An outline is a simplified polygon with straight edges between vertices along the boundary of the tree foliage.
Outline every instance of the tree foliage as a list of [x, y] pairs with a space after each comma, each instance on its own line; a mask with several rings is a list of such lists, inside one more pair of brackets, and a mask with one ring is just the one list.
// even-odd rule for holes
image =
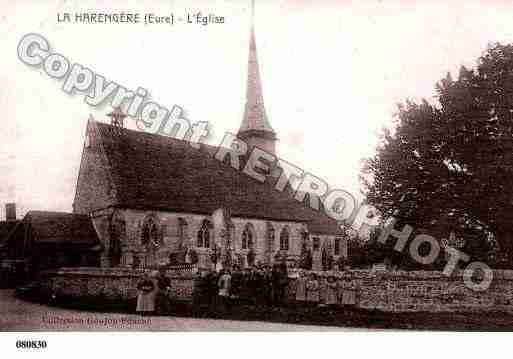
[[442, 238], [452, 231], [463, 237], [470, 248], [485, 252], [493, 246], [489, 234], [493, 235], [503, 256], [511, 262], [513, 255], [513, 189], [511, 182], [513, 170], [513, 45], [496, 44], [489, 47], [479, 59], [475, 70], [461, 67], [457, 80], [453, 79], [450, 74], [436, 84], [437, 103], [407, 101], [399, 106], [394, 130], [383, 130], [381, 143], [373, 157], [366, 159], [361, 178], [369, 203], [379, 209], [385, 217], [397, 214], [402, 222], [411, 224], [416, 228], [425, 228], [434, 236]]

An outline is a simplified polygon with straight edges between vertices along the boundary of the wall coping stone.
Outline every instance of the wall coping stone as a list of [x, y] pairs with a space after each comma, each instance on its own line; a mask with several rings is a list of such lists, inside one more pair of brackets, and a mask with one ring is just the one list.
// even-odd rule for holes
[[[86, 267], [76, 267], [72, 268], [60, 268], [56, 270], [46, 271], [41, 274], [47, 277], [63, 276], [86, 277], [127, 277], [131, 278], [136, 277], [140, 277], [147, 273], [148, 273], [156, 269], [141, 269], [119, 268], [108, 268]], [[171, 278], [182, 278], [186, 279], [194, 277], [194, 273], [188, 271], [181, 273], [174, 271], [170, 271], [166, 274]]]

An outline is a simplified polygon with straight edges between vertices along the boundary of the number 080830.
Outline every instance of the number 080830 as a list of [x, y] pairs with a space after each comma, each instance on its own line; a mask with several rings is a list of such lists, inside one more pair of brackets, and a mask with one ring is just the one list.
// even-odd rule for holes
[[23, 349], [43, 349], [47, 347], [47, 342], [44, 340], [17, 340], [16, 343], [16, 348]]

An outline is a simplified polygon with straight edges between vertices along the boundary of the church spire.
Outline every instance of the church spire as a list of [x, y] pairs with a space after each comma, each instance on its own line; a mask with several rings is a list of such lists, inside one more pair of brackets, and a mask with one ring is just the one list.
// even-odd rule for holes
[[238, 133], [238, 137], [245, 141], [250, 147], [257, 146], [271, 153], [275, 154], [275, 147], [276, 135], [268, 120], [264, 104], [262, 88], [257, 53], [254, 29], [254, 0], [252, 0], [250, 40], [249, 47], [248, 72], [247, 79], [246, 100], [243, 120]]

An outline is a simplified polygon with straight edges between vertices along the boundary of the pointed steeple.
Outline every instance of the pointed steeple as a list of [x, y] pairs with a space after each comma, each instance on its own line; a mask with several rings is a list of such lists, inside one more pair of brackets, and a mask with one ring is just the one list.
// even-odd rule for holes
[[245, 141], [251, 146], [258, 146], [274, 154], [275, 148], [276, 135], [268, 120], [265, 109], [257, 53], [254, 29], [254, 0], [252, 0], [251, 24], [249, 50], [248, 69], [245, 107], [243, 120], [238, 133], [238, 137]]

